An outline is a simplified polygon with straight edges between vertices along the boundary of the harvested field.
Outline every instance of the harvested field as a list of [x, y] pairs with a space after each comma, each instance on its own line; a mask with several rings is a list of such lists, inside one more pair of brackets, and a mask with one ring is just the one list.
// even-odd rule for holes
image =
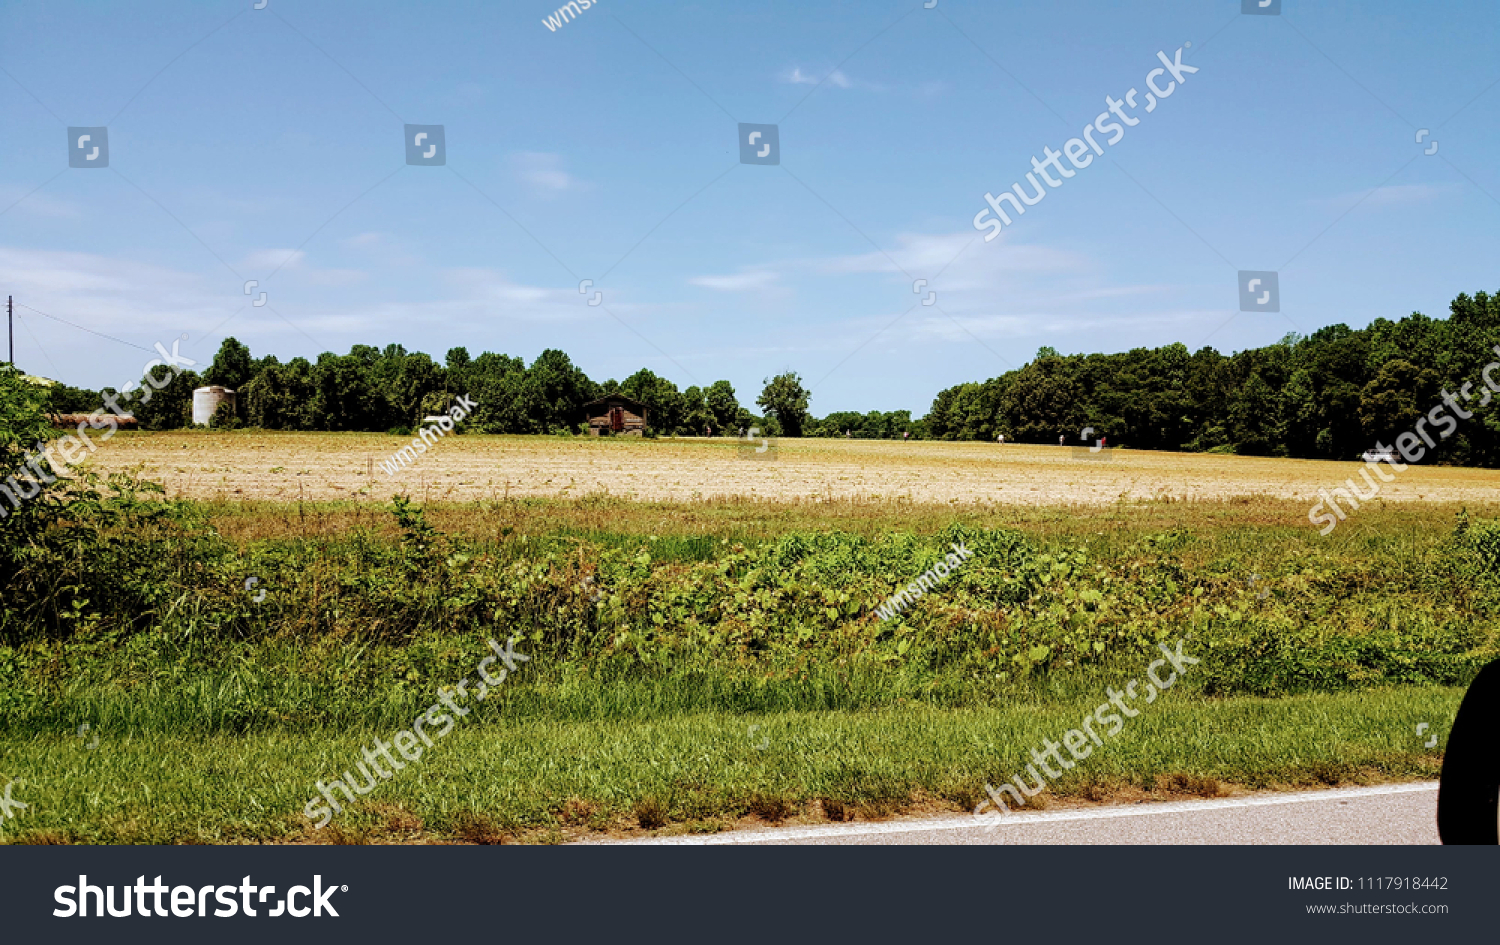
[[[468, 435], [443, 439], [413, 465], [389, 477], [379, 466], [408, 440], [383, 434], [196, 432], [120, 433], [94, 455], [93, 467], [101, 472], [134, 469], [166, 486], [170, 495], [199, 498], [321, 501], [356, 498], [384, 501], [401, 492], [423, 501], [458, 501], [510, 497], [574, 498], [599, 493], [646, 501], [679, 501], [734, 496], [780, 501], [879, 499], [942, 504], [1104, 505], [1122, 498], [1208, 500], [1247, 495], [1313, 502], [1317, 492], [1357, 475], [1360, 464], [1223, 455], [1111, 450], [1106, 460], [1075, 447], [977, 443], [823, 440], [781, 440], [772, 460], [747, 458], [742, 441], [727, 439], [642, 440]], [[1500, 470], [1414, 465], [1381, 488], [1380, 501], [1492, 502], [1500, 485]]]

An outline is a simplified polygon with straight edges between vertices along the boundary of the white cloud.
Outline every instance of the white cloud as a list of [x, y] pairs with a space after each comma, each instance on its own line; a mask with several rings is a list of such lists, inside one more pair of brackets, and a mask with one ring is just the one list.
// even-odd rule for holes
[[1428, 203], [1442, 196], [1461, 189], [1461, 185], [1449, 183], [1445, 184], [1431, 184], [1419, 183], [1379, 187], [1318, 199], [1312, 202], [1320, 205], [1345, 210], [1357, 205], [1363, 207], [1401, 206]]
[[308, 257], [303, 250], [267, 249], [249, 252], [243, 259], [240, 266], [246, 276], [265, 282], [275, 276], [278, 285], [297, 284], [320, 286], [348, 286], [368, 278], [369, 274], [366, 270], [343, 268], [318, 268], [307, 265]]
[[1032, 311], [1011, 314], [967, 315], [931, 313], [914, 320], [908, 331], [914, 336], [959, 341], [972, 338], [1036, 338], [1127, 329], [1133, 333], [1153, 329], [1172, 329], [1168, 334], [1185, 333], [1225, 317], [1224, 310], [1183, 309], [1123, 315], [1064, 315], [1048, 311]]
[[41, 189], [30, 187], [8, 187], [0, 187], [0, 212], [24, 213], [36, 216], [54, 218], [75, 218], [81, 215], [79, 207], [74, 202], [49, 196]]
[[581, 183], [561, 168], [562, 158], [559, 154], [534, 152], [519, 152], [513, 156], [516, 172], [519, 178], [532, 186], [534, 190], [545, 195], [551, 195], [578, 188]]
[[151, 355], [89, 332], [107, 335], [148, 351], [156, 341], [169, 343], [186, 329], [192, 332], [185, 355], [202, 360], [201, 352], [190, 349], [198, 333], [223, 320], [244, 304], [239, 285], [224, 277], [211, 279], [152, 264], [86, 253], [27, 249], [0, 246], [0, 280], [17, 301], [17, 358], [23, 367], [81, 387], [118, 386], [132, 379]]
[[[816, 85], [825, 81], [814, 76], [803, 73], [800, 67], [793, 67], [789, 72], [783, 75], [782, 81], [792, 84]], [[842, 71], [835, 69], [826, 76], [826, 84], [845, 89], [851, 88], [854, 84]]]
[[[439, 272], [440, 297], [390, 299], [383, 295], [355, 297], [310, 286], [340, 286], [362, 281], [369, 275], [358, 270], [300, 268], [295, 273], [306, 290], [281, 283], [287, 272], [256, 288], [271, 295], [267, 307], [252, 307], [241, 286], [223, 274], [202, 275], [116, 257], [0, 246], [0, 282], [25, 306], [147, 349], [188, 330], [187, 355], [202, 361], [227, 333], [282, 356], [346, 349], [350, 343], [397, 337], [410, 330], [417, 315], [426, 323], [477, 331], [493, 331], [497, 323], [615, 323], [601, 307], [590, 307], [574, 287], [558, 288], [524, 285], [490, 269], [450, 269]], [[17, 306], [18, 313], [56, 367], [44, 360], [24, 365], [71, 383], [93, 386], [122, 383], [147, 355]], [[17, 326], [17, 355], [21, 362], [37, 361], [30, 335]], [[642, 307], [608, 296], [604, 303], [621, 318], [643, 311]], [[268, 251], [277, 262], [286, 257], [286, 250]]]
[[780, 274], [768, 268], [746, 269], [732, 275], [692, 277], [688, 280], [689, 284], [724, 291], [752, 291], [772, 288], [780, 280]]
[[241, 268], [246, 269], [252, 275], [258, 272], [268, 273], [272, 271], [297, 269], [301, 267], [306, 258], [306, 253], [300, 250], [286, 249], [267, 249], [254, 251], [246, 255], [241, 264]]
[[383, 267], [411, 266], [421, 261], [419, 256], [410, 251], [402, 242], [388, 233], [370, 230], [338, 241], [340, 245], [347, 250], [378, 262]]
[[1000, 247], [986, 246], [978, 233], [961, 232], [945, 234], [897, 234], [895, 247], [885, 250], [811, 261], [818, 270], [831, 273], [885, 272], [900, 274], [903, 270], [914, 278], [926, 278], [936, 283], [940, 280], [948, 289], [1016, 287], [1017, 274], [1032, 275], [1043, 273], [1079, 273], [1091, 267], [1091, 263], [1077, 253], [1037, 245], [1007, 244]]
[[303, 281], [311, 285], [340, 287], [352, 285], [364, 281], [369, 278], [369, 273], [364, 270], [340, 268], [331, 268], [313, 271], [305, 274]]
[[586, 297], [597, 291], [604, 291], [603, 305], [618, 314], [637, 311], [642, 307], [620, 300], [612, 290], [591, 289], [588, 293], [581, 293], [573, 286], [562, 288], [531, 285], [515, 282], [499, 270], [477, 267], [443, 269], [439, 276], [453, 291], [448, 299], [422, 304], [424, 315], [431, 313], [442, 318], [468, 319], [477, 325], [490, 325], [498, 319], [531, 322], [569, 322], [598, 318], [614, 321], [600, 306], [588, 306]]
[[[792, 351], [848, 351], [855, 343], [878, 337], [878, 347], [898, 351], [909, 345], [972, 344], [978, 338], [1018, 366], [1031, 358], [1036, 345], [1049, 339], [1076, 338], [1082, 350], [1100, 336], [1177, 337], [1200, 333], [1223, 321], [1226, 312], [1192, 310], [1173, 302], [1175, 286], [1155, 284], [1111, 284], [1099, 262], [1087, 255], [1055, 247], [1011, 242], [984, 244], [981, 234], [962, 231], [943, 233], [902, 233], [881, 241], [885, 249], [855, 254], [770, 261], [729, 275], [696, 277], [689, 282], [725, 291], [773, 288], [790, 296], [806, 277], [808, 287], [826, 284], [831, 275], [864, 284], [843, 296], [852, 300], [850, 314], [832, 321], [818, 320], [800, 332]], [[913, 280], [927, 280], [913, 293]], [[931, 306], [920, 303], [935, 292]]]

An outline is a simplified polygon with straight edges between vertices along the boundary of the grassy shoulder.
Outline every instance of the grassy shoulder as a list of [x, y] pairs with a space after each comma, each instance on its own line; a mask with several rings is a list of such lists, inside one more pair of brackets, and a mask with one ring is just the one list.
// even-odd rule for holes
[[[512, 717], [487, 705], [318, 831], [302, 811], [318, 787], [355, 767], [364, 749], [394, 732], [377, 728], [205, 735], [96, 731], [97, 742], [70, 734], [0, 735], [0, 779], [16, 779], [15, 798], [30, 806], [3, 826], [6, 843], [178, 843], [541, 842], [649, 832], [715, 832], [747, 823], [883, 819], [904, 813], [970, 812], [984, 797], [984, 784], [1008, 780], [1026, 764], [1028, 749], [1059, 738], [1103, 698], [1101, 691], [1051, 702], [957, 710], [910, 704], [858, 712], [693, 713], [641, 720]], [[1102, 802], [1435, 778], [1442, 758], [1414, 733], [1420, 721], [1443, 733], [1463, 693], [1454, 687], [1406, 687], [1346, 693], [1212, 699], [1170, 691], [1035, 799], [1037, 803]]]
[[[1375, 508], [1328, 539], [1285, 525], [1285, 503], [1128, 503], [1092, 510], [743, 503], [643, 504], [611, 500], [533, 501], [434, 507], [203, 505], [128, 490], [62, 510], [0, 569], [0, 788], [14, 781], [25, 815], [0, 825], [4, 841], [155, 842], [558, 839], [626, 829], [719, 830], [744, 822], [972, 810], [990, 784], [1015, 778], [1046, 739], [1059, 740], [1102, 701], [1106, 686], [1141, 677], [1161, 645], [1187, 638], [1199, 666], [1105, 747], [1055, 780], [1040, 797], [1071, 801], [1436, 777], [1441, 759], [1414, 734], [1420, 722], [1443, 734], [1466, 684], [1500, 649], [1492, 615], [1500, 597], [1500, 525], [1426, 506]], [[532, 662], [430, 753], [317, 831], [303, 813], [317, 785], [354, 770], [363, 749], [391, 738], [451, 686], [473, 674], [491, 638], [510, 639]], [[958, 543], [975, 554], [901, 616], [883, 620], [874, 609]]]

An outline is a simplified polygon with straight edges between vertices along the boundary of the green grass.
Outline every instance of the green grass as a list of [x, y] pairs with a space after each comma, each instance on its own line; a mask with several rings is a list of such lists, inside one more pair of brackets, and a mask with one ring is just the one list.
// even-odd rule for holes
[[[748, 816], [772, 822], [844, 809], [863, 819], [910, 812], [970, 811], [984, 796], [984, 783], [1007, 780], [1025, 765], [1029, 749], [1060, 736], [1103, 698], [1102, 689], [1061, 702], [958, 710], [906, 705], [861, 712], [696, 713], [643, 720], [519, 718], [484, 705], [423, 756], [316, 832], [301, 813], [317, 783], [353, 767], [363, 748], [394, 735], [389, 728], [215, 735], [134, 734], [101, 728], [96, 749], [71, 734], [8, 735], [0, 744], [0, 780], [20, 779], [15, 797], [32, 805], [4, 828], [11, 842], [343, 842], [441, 839], [549, 841], [662, 823], [698, 830], [721, 830]], [[1433, 778], [1441, 761], [1416, 735], [1416, 722], [1427, 721], [1443, 734], [1463, 692], [1446, 686], [1264, 699], [1247, 697], [1216, 700], [1165, 695], [1051, 787], [1045, 796], [1096, 799], [1130, 791], [1211, 793], [1228, 787], [1279, 788]]]
[[[1455, 509], [1417, 505], [1367, 509], [1328, 539], [1287, 523], [1296, 505], [1260, 499], [1215, 503], [1128, 502], [1109, 509], [940, 508], [889, 503], [773, 504], [746, 502], [668, 504], [542, 500], [380, 511], [367, 506], [165, 504], [140, 498], [105, 503], [46, 533], [0, 568], [0, 786], [19, 778], [16, 798], [32, 805], [0, 839], [142, 842], [557, 838], [636, 824], [716, 831], [740, 820], [970, 810], [990, 783], [1015, 776], [1044, 738], [1058, 738], [1113, 685], [1141, 674], [1161, 643], [1186, 638], [1202, 663], [1112, 742], [1040, 796], [1102, 799], [1233, 785], [1252, 788], [1435, 777], [1441, 757], [1414, 735], [1419, 721], [1444, 734], [1466, 682], [1500, 651], [1493, 615], [1500, 600], [1500, 527], [1483, 521], [1455, 530]], [[513, 636], [532, 662], [436, 749], [323, 831], [310, 834], [301, 813], [317, 782], [353, 768], [359, 749], [404, 727], [446, 687], [472, 675], [489, 639]], [[881, 621], [871, 610], [958, 538], [977, 556], [899, 620]], [[91, 751], [75, 733], [85, 722], [102, 743]], [[243, 587], [255, 575], [268, 597], [256, 604]]]

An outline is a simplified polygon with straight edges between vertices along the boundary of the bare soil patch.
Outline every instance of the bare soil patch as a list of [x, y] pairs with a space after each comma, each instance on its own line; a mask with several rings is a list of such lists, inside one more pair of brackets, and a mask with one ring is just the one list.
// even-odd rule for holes
[[[367, 499], [381, 503], [402, 492], [422, 501], [460, 501], [522, 497], [574, 498], [601, 493], [637, 500], [674, 502], [735, 496], [774, 501], [880, 499], [939, 504], [1104, 505], [1123, 499], [1221, 500], [1242, 494], [1315, 502], [1318, 490], [1333, 488], [1358, 473], [1357, 463], [1111, 449], [1106, 460], [1071, 447], [976, 443], [821, 440], [782, 440], [771, 460], [749, 457], [738, 440], [699, 438], [648, 440], [466, 435], [444, 438], [413, 465], [389, 477], [379, 466], [408, 440], [383, 434], [270, 433], [185, 431], [160, 433], [120, 433], [94, 455], [93, 467], [101, 472], [134, 469], [163, 484], [171, 495], [196, 498], [295, 501]], [[1498, 493], [1500, 470], [1413, 465], [1382, 486], [1378, 501], [1488, 502]]]

